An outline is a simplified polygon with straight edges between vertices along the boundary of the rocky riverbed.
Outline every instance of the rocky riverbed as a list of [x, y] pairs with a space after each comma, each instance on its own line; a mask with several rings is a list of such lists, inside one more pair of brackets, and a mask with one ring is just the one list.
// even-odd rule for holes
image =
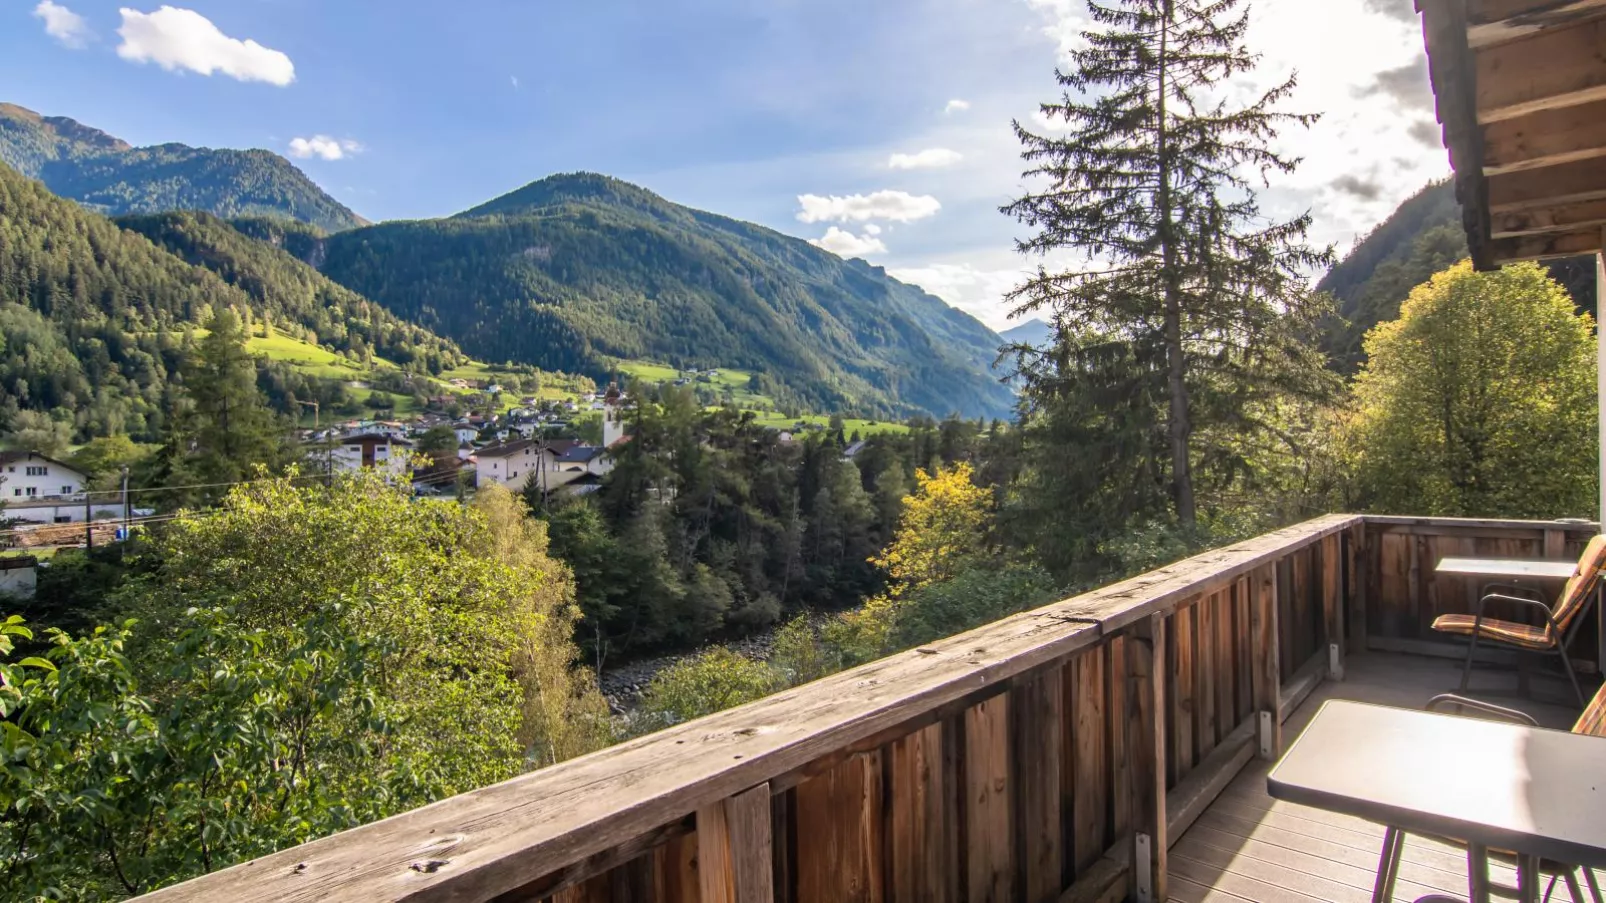
[[[656, 674], [677, 662], [694, 658], [710, 647], [698, 650], [630, 661], [615, 666], [605, 663], [598, 676], [599, 687], [614, 714], [625, 715], [636, 709], [644, 692]], [[770, 657], [775, 635], [780, 628], [777, 626], [758, 634], [721, 644], [726, 648], [753, 659], [765, 661]], [[818, 629], [829, 615], [811, 615], [810, 619]]]

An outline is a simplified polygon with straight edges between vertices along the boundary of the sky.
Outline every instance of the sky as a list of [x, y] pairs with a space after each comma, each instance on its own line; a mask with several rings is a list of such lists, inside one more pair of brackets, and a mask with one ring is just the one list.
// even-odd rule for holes
[[[1013, 250], [1025, 229], [997, 210], [1026, 188], [1012, 120], [1041, 131], [1037, 105], [1060, 96], [1053, 74], [1087, 23], [1084, 0], [459, 0], [182, 0], [180, 6], [77, 0], [0, 0], [0, 100], [79, 120], [133, 143], [266, 148], [288, 156], [333, 196], [370, 220], [447, 216], [552, 173], [587, 170], [621, 177], [683, 204], [756, 222], [886, 268], [1000, 329], [1012, 325], [1004, 295], [1038, 262]], [[1345, 250], [1427, 181], [1447, 174], [1412, 0], [1252, 0], [1250, 47], [1263, 56], [1258, 70], [1232, 89], [1246, 96], [1295, 74], [1299, 85], [1284, 109], [1323, 114], [1314, 128], [1285, 131], [1278, 148], [1305, 161], [1298, 171], [1263, 188], [1262, 204], [1271, 216], [1313, 215], [1312, 241]]]

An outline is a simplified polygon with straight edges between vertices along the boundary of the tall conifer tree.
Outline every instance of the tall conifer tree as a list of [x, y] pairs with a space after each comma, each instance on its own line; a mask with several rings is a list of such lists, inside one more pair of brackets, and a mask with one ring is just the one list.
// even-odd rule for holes
[[1331, 255], [1307, 246], [1308, 214], [1280, 223], [1264, 215], [1255, 190], [1271, 174], [1289, 174], [1299, 162], [1271, 148], [1280, 127], [1307, 127], [1316, 117], [1277, 111], [1296, 84], [1291, 76], [1241, 107], [1223, 99], [1246, 83], [1258, 60], [1244, 45], [1249, 10], [1236, 0], [1089, 0], [1092, 26], [1058, 78], [1064, 97], [1041, 107], [1046, 118], [1064, 125], [1063, 132], [1040, 135], [1016, 123], [1032, 190], [1002, 209], [1037, 231], [1017, 247], [1028, 255], [1068, 252], [1088, 261], [1079, 269], [1052, 271], [1045, 265], [1012, 295], [1021, 312], [1048, 312], [1057, 330], [1054, 347], [1039, 353], [1020, 348], [1028, 411], [1049, 423], [1047, 437], [1091, 443], [1093, 454], [1058, 454], [1050, 464], [1070, 471], [1057, 479], [1064, 490], [1107, 506], [1111, 520], [1164, 516], [1167, 503], [1179, 526], [1192, 531], [1198, 518], [1198, 470], [1232, 471], [1221, 438], [1263, 428], [1256, 406], [1285, 392], [1316, 393], [1324, 384], [1321, 361], [1308, 341], [1316, 310], [1304, 280]]

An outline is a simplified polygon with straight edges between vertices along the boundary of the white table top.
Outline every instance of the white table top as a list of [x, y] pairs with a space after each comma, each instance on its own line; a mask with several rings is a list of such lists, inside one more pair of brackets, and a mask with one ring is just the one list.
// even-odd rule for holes
[[1443, 714], [1333, 700], [1326, 703], [1268, 776], [1268, 792], [1275, 798], [1359, 817], [1416, 833], [1431, 834], [1595, 868], [1606, 868], [1606, 738]]
[[1577, 572], [1577, 561], [1517, 559], [1463, 558], [1447, 557], [1440, 560], [1435, 569], [1437, 573], [1458, 575], [1536, 579], [1569, 579]]

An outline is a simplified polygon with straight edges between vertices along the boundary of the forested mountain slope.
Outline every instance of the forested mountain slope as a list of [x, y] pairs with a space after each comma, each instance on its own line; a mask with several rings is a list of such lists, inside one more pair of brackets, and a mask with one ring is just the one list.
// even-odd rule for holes
[[0, 160], [27, 176], [43, 181], [52, 192], [109, 215], [151, 213], [183, 209], [202, 210], [222, 217], [273, 216], [296, 219], [329, 231], [353, 228], [367, 222], [327, 194], [285, 158], [265, 150], [208, 149], [173, 143], [139, 148], [66, 117], [46, 117], [12, 104], [0, 104]]
[[918, 412], [1004, 417], [1012, 408], [1013, 396], [990, 369], [1002, 340], [977, 320], [861, 261], [845, 261], [804, 241], [757, 226], [676, 205], [636, 186], [600, 175], [580, 174], [547, 178], [446, 220], [387, 223], [331, 236], [322, 243], [324, 273], [406, 318], [453, 338], [474, 358], [534, 363], [544, 368], [605, 375], [613, 358], [646, 358], [683, 366], [731, 367], [760, 372], [818, 408], [892, 414]]
[[[1364, 359], [1362, 344], [1365, 334], [1376, 324], [1398, 318], [1401, 305], [1414, 288], [1468, 255], [1466, 241], [1452, 182], [1432, 182], [1403, 203], [1393, 214], [1366, 236], [1318, 283], [1317, 289], [1334, 295], [1340, 320], [1329, 320], [1323, 342], [1339, 369], [1352, 373]], [[1594, 265], [1591, 257], [1553, 262], [1548, 266], [1552, 277], [1566, 286], [1581, 310], [1595, 312]]]
[[[296, 337], [360, 358], [375, 354], [395, 363], [435, 373], [455, 366], [464, 358], [455, 344], [413, 324], [404, 322], [379, 305], [334, 282], [282, 248], [244, 234], [229, 223], [205, 213], [181, 212], [117, 218], [115, 223], [136, 232], [189, 263], [206, 268], [247, 295], [257, 316], [270, 318], [279, 329], [298, 333]], [[307, 234], [291, 228], [291, 234]]]
[[456, 360], [455, 345], [400, 322], [384, 310], [331, 283], [282, 252], [245, 238], [214, 218], [201, 214], [176, 214], [132, 223], [206, 266], [195, 266], [134, 231], [48, 192], [42, 185], [0, 164], [0, 429], [13, 430], [21, 415], [50, 417], [77, 439], [122, 433], [146, 439], [158, 436], [189, 343], [188, 330], [222, 307], [232, 307], [256, 322], [266, 321], [317, 343], [360, 354], [365, 347], [419, 362]]

